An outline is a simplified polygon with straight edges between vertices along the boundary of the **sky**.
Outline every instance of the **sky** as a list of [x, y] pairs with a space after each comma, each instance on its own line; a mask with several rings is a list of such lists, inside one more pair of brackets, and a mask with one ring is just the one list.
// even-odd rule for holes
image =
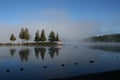
[[61, 39], [61, 40], [65, 41], [78, 40], [91, 36], [102, 35], [107, 34], [111, 34], [120, 33], [120, 0], [0, 0], [0, 42], [10, 42], [9, 38], [12, 32], [13, 33], [14, 33], [17, 38], [18, 43], [20, 41], [18, 38], [21, 27], [27, 27], [29, 30], [31, 37], [31, 41], [35, 40], [34, 39], [35, 34], [36, 30], [39, 30], [41, 32], [42, 29], [45, 29], [46, 35], [47, 37], [49, 34], [51, 30], [52, 32], [52, 30], [56, 33], [58, 32]]

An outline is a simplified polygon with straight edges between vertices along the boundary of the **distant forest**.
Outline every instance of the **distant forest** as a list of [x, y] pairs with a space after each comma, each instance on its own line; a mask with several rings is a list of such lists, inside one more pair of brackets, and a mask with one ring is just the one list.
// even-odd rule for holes
[[120, 34], [108, 34], [110, 35], [106, 35], [96, 36], [90, 37], [83, 40], [85, 42], [120, 42]]

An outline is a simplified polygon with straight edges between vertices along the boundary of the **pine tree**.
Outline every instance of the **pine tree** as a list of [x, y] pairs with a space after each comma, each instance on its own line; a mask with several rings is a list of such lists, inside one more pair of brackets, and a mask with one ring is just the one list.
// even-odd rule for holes
[[45, 30], [43, 29], [41, 33], [41, 36], [40, 41], [46, 41]]
[[17, 38], [13, 35], [15, 34], [11, 34], [10, 39], [11, 41], [15, 41], [16, 39]]
[[26, 27], [25, 29], [23, 28], [22, 27], [19, 35], [19, 37], [22, 41], [26, 41], [25, 40], [27, 41], [30, 40], [30, 36], [29, 31]]
[[51, 31], [49, 37], [49, 39], [47, 39], [51, 42], [54, 42], [55, 40], [55, 35], [54, 31]]
[[34, 41], [36, 41], [36, 42], [40, 40], [39, 33], [38, 29], [35, 34], [35, 38]]
[[59, 37], [58, 32], [55, 38], [55, 41], [59, 41], [60, 40]]
[[29, 31], [26, 27], [24, 33], [24, 38], [26, 41], [30, 40], [30, 36]]
[[24, 28], [21, 28], [20, 35], [19, 33], [19, 38], [22, 40], [24, 40], [24, 35], [25, 31], [24, 33]]

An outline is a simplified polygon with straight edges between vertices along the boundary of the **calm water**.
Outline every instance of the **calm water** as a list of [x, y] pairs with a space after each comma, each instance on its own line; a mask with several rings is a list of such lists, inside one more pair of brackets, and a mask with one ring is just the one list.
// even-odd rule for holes
[[41, 46], [29, 47], [0, 47], [0, 80], [43, 80], [50, 79], [61, 78], [77, 76], [90, 73], [105, 72], [103, 71], [119, 70], [120, 68], [120, 44], [111, 44], [107, 43], [101, 44], [94, 44], [90, 43], [85, 44], [71, 43], [67, 43], [62, 46], [40, 47]]

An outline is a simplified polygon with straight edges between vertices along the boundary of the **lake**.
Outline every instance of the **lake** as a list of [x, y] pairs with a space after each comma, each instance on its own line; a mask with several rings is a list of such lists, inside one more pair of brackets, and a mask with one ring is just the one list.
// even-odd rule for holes
[[32, 47], [24, 46], [11, 46], [13, 47], [7, 46], [1, 46], [0, 49], [0, 80], [43, 80], [52, 79], [65, 78], [78, 76], [91, 73], [96, 73], [109, 71], [116, 70], [120, 70], [120, 44], [118, 43], [66, 43], [61, 46], [48, 46], [50, 47], [42, 46], [30, 46]]

